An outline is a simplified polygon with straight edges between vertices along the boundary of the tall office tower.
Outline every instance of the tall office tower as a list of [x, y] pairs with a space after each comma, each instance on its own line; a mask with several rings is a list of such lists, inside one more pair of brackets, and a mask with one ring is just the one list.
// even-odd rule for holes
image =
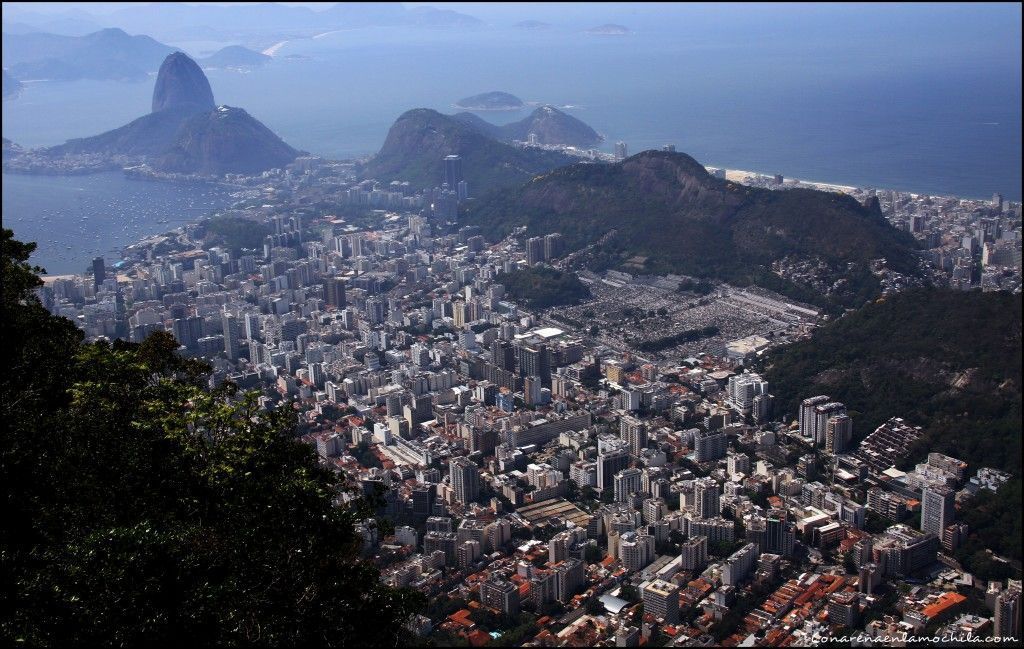
[[673, 144], [665, 144], [667, 145], [663, 145], [662, 150], [664, 152], [676, 152], [676, 146]]
[[531, 406], [541, 405], [542, 400], [542, 387], [540, 378], [535, 376], [527, 376], [524, 380], [524, 386], [523, 391], [525, 406]]
[[597, 490], [602, 491], [613, 487], [614, 475], [628, 467], [630, 457], [626, 448], [618, 448], [612, 449], [604, 453], [599, 453], [597, 460]]
[[707, 561], [707, 536], [692, 536], [682, 544], [681, 557], [681, 569], [692, 572], [696, 572], [702, 570]]
[[386, 305], [383, 300], [376, 298], [368, 298], [365, 304], [368, 322], [372, 325], [384, 323], [385, 318], [385, 309]]
[[237, 360], [240, 353], [240, 328], [238, 320], [235, 315], [229, 312], [224, 312], [222, 319], [222, 323], [224, 343], [224, 350], [227, 356], [231, 360]]
[[995, 603], [994, 630], [996, 636], [1002, 638], [1011, 638], [1021, 639], [1021, 610], [1020, 606], [1021, 592], [1017, 587], [1011, 587], [997, 595]]
[[482, 581], [480, 585], [480, 599], [482, 604], [496, 610], [513, 615], [518, 614], [520, 605], [519, 590], [515, 584], [492, 575], [489, 579]]
[[1000, 211], [1002, 210], [1003, 202], [1003, 196], [999, 193], [994, 193], [992, 199], [992, 206], [995, 210]]
[[507, 341], [496, 339], [491, 346], [492, 363], [498, 368], [502, 370], [511, 371], [515, 370], [516, 352], [516, 347], [511, 343]]
[[614, 498], [615, 502], [625, 502], [632, 494], [641, 492], [641, 471], [636, 468], [629, 468], [616, 473], [613, 479]]
[[261, 337], [261, 325], [262, 315], [258, 313], [250, 312], [244, 315], [244, 333], [247, 340], [252, 341], [258, 341]]
[[569, 558], [554, 567], [556, 575], [556, 584], [555, 599], [563, 603], [568, 602], [570, 598], [586, 584], [586, 571], [584, 563], [578, 558]]
[[646, 534], [631, 532], [620, 533], [619, 548], [619, 557], [624, 567], [629, 571], [635, 571], [640, 570], [650, 564], [655, 555], [655, 541], [654, 537]]
[[96, 288], [100, 287], [104, 282], [106, 277], [104, 257], [97, 257], [93, 259], [92, 263], [94, 286]]
[[457, 328], [463, 327], [467, 321], [467, 309], [466, 302], [460, 300], [452, 301], [452, 313], [454, 326]]
[[544, 255], [545, 259], [550, 260], [560, 257], [564, 252], [565, 246], [564, 239], [560, 233], [553, 233], [544, 236]]
[[648, 444], [648, 436], [647, 425], [642, 421], [634, 417], [626, 416], [620, 419], [620, 436], [629, 446], [630, 452], [635, 456], [639, 456]]
[[922, 491], [921, 530], [925, 532], [930, 532], [941, 538], [945, 529], [954, 522], [954, 500], [955, 492], [950, 488], [939, 485], [925, 487]]
[[726, 456], [726, 452], [728, 447], [728, 439], [726, 433], [722, 430], [716, 431], [700, 431], [694, 434], [694, 440], [695, 461], [699, 463], [720, 459]]
[[548, 560], [552, 565], [560, 562], [568, 558], [568, 550], [571, 540], [572, 540], [568, 532], [562, 532], [553, 537], [548, 544], [549, 557]]
[[694, 481], [695, 514], [699, 518], [710, 518], [719, 516], [721, 512], [719, 486], [717, 482], [714, 478], [706, 477]]
[[728, 456], [727, 463], [727, 472], [730, 477], [738, 474], [751, 475], [751, 464], [750, 457], [745, 454], [740, 453]]
[[615, 143], [615, 159], [618, 161], [624, 160], [628, 156], [627, 151], [627, 146], [625, 142], [619, 141]]
[[793, 554], [795, 542], [795, 524], [787, 520], [787, 510], [773, 509], [768, 512], [765, 529], [766, 544], [761, 553], [771, 553], [783, 556], [789, 556]]
[[444, 181], [450, 191], [458, 191], [458, 183], [464, 180], [463, 176], [462, 163], [460, 156], [456, 155], [449, 155], [444, 158]]
[[533, 266], [545, 260], [545, 242], [544, 237], [532, 237], [527, 240], [526, 245], [526, 261], [529, 266]]
[[450, 459], [449, 465], [451, 485], [455, 493], [456, 499], [464, 505], [475, 501], [479, 493], [480, 487], [478, 468], [472, 461], [464, 457]]
[[801, 433], [804, 438], [814, 438], [815, 411], [815, 407], [829, 402], [830, 398], [824, 395], [821, 395], [804, 399], [801, 403], [798, 415], [799, 426]]
[[826, 423], [825, 436], [825, 446], [828, 451], [834, 454], [840, 454], [846, 451], [852, 439], [852, 420], [848, 415], [844, 413], [829, 418]]
[[535, 376], [540, 377], [543, 387], [550, 387], [551, 383], [551, 358], [550, 349], [545, 345], [540, 345], [535, 347], [523, 345], [518, 348], [519, 374], [522, 376]]
[[680, 590], [678, 585], [659, 579], [643, 583], [641, 587], [645, 614], [650, 613], [656, 618], [664, 620], [666, 624], [677, 624], [679, 617], [679, 600]]
[[190, 349], [196, 348], [199, 339], [203, 337], [203, 318], [196, 316], [191, 317], [175, 319], [172, 324], [172, 333], [177, 341], [182, 345]]
[[346, 293], [346, 283], [345, 279], [337, 277], [327, 277], [324, 283], [324, 299], [326, 304], [339, 310], [343, 309], [347, 306]]
[[457, 185], [456, 190], [457, 192], [458, 200], [463, 201], [467, 199], [469, 195], [468, 192], [468, 183], [464, 180], [460, 180]]
[[728, 381], [727, 391], [729, 401], [737, 408], [743, 412], [752, 411], [754, 397], [767, 393], [768, 384], [758, 373], [744, 372], [744, 373], [731, 376]]
[[829, 602], [827, 606], [829, 625], [836, 625], [846, 628], [854, 628], [858, 625], [859, 619], [859, 598], [857, 593], [851, 592], [840, 592], [829, 595]]
[[828, 420], [839, 415], [846, 414], [846, 408], [844, 404], [837, 402], [830, 402], [815, 406], [814, 413], [814, 441], [816, 446], [824, 446], [826, 441], [826, 429]]

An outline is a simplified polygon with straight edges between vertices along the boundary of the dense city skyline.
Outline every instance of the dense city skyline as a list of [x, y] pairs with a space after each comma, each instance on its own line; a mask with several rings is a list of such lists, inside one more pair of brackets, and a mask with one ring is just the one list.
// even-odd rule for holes
[[[591, 129], [586, 112], [491, 91], [457, 100], [453, 114], [408, 105], [373, 156], [337, 159], [303, 150], [241, 107], [218, 104], [225, 77], [276, 64], [284, 32], [308, 38], [308, 2], [252, 8], [293, 22], [270, 29], [238, 19], [238, 37], [276, 42], [263, 53], [230, 49], [199, 59], [151, 39], [104, 34], [134, 58], [102, 58], [86, 36], [47, 36], [4, 20], [24, 50], [5, 53], [5, 105], [32, 97], [32, 83], [128, 83], [108, 74], [136, 75], [153, 95], [148, 111], [63, 144], [26, 148], [4, 138], [4, 173], [68, 184], [104, 174], [180, 193], [188, 207], [216, 192], [220, 207], [152, 225], [144, 196], [123, 207], [125, 244], [98, 254], [102, 215], [71, 199], [37, 221], [5, 203], [3, 240], [5, 437], [1, 469], [9, 511], [2, 529], [5, 641], [30, 645], [237, 644], [352, 646], [809, 646], [835, 642], [891, 647], [930, 640], [1008, 642], [1021, 638], [1021, 203], [997, 193], [983, 199], [808, 180], [704, 164], [674, 140], [653, 146]], [[394, 5], [312, 8], [342, 25], [437, 30], [476, 29], [473, 5]], [[54, 3], [37, 15], [18, 5], [22, 20], [61, 15], [48, 29], [88, 28], [99, 15], [142, 21], [154, 7]], [[586, 38], [634, 38], [625, 6], [612, 6], [599, 22], [563, 6], [565, 20], [594, 22]], [[30, 227], [48, 235], [39, 242], [76, 261], [78, 272], [44, 273], [35, 244], [18, 234]], [[178, 9], [180, 16], [236, 15], [238, 2]], [[28, 43], [43, 50], [65, 42], [65, 59], [29, 59]], [[480, 12], [490, 22], [524, 16], [509, 4]], [[643, 6], [637, 24], [656, 18], [658, 6]], [[42, 70], [68, 79], [31, 80]]]

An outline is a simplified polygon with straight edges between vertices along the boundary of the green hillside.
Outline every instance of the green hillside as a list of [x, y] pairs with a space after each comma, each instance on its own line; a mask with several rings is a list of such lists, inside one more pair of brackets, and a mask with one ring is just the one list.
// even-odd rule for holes
[[[634, 256], [647, 257], [644, 272], [673, 272], [700, 277], [714, 277], [740, 284], [754, 283], [810, 301], [857, 306], [877, 294], [877, 282], [867, 269], [871, 259], [886, 258], [894, 269], [914, 273], [913, 242], [909, 236], [892, 228], [878, 211], [867, 208], [849, 196], [810, 190], [772, 191], [744, 186], [712, 177], [693, 158], [681, 153], [646, 151], [614, 165], [579, 164], [551, 172], [524, 185], [499, 192], [469, 207], [461, 218], [465, 223], [479, 225], [495, 239], [524, 224], [530, 237], [560, 231], [571, 249], [591, 244], [614, 229], [615, 233], [598, 251], [608, 265], [616, 265]], [[828, 298], [784, 281], [770, 272], [772, 262], [787, 256], [820, 260], [827, 265], [830, 280], [846, 279], [845, 285]]]
[[535, 176], [572, 163], [574, 159], [561, 153], [534, 149], [522, 149], [505, 144], [483, 134], [476, 127], [429, 109], [415, 109], [405, 113], [396, 120], [378, 154], [367, 163], [363, 170], [363, 176], [384, 181], [403, 180], [422, 188], [440, 186], [444, 178], [444, 157], [452, 154], [461, 156], [463, 173], [471, 195], [480, 196], [492, 189], [522, 184]]
[[818, 329], [810, 339], [776, 350], [765, 359], [766, 378], [782, 412], [795, 417], [800, 399], [824, 393], [846, 404], [854, 421], [854, 434], [858, 440], [895, 415], [923, 428], [924, 435], [905, 462], [908, 468], [934, 450], [968, 461], [970, 475], [982, 466], [1006, 470], [1015, 476], [997, 496], [982, 492], [960, 515], [970, 523], [975, 538], [957, 555], [975, 571], [993, 563], [983, 557], [985, 547], [1019, 559], [1021, 554], [1021, 356], [1021, 295], [924, 289], [889, 297]]

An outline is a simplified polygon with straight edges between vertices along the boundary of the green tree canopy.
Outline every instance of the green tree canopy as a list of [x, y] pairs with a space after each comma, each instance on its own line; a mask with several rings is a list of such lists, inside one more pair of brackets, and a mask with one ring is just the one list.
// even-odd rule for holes
[[203, 363], [178, 357], [173, 337], [156, 333], [141, 344], [99, 342], [87, 344], [71, 321], [49, 315], [33, 294], [40, 270], [27, 264], [35, 244], [20, 243], [5, 229], [2, 236], [3, 335], [2, 410], [5, 423], [0, 458], [5, 514], [0, 525], [0, 633], [3, 643], [48, 646], [115, 645], [246, 645], [395, 646], [404, 621], [423, 604], [419, 593], [384, 587], [373, 565], [359, 559], [360, 540], [352, 524], [369, 514], [360, 506], [336, 506], [345, 490], [337, 475], [319, 466], [311, 449], [294, 438], [295, 415], [285, 408], [270, 413], [259, 408], [253, 395], [239, 395], [230, 384], [212, 391], [204, 388], [208, 368]]

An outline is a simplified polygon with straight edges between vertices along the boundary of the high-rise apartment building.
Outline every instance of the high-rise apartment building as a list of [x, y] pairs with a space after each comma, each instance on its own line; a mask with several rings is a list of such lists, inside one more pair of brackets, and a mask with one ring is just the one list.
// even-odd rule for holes
[[455, 493], [456, 499], [464, 505], [474, 502], [479, 494], [480, 486], [479, 475], [477, 467], [472, 461], [464, 457], [459, 457], [450, 460], [449, 465], [451, 485]]

